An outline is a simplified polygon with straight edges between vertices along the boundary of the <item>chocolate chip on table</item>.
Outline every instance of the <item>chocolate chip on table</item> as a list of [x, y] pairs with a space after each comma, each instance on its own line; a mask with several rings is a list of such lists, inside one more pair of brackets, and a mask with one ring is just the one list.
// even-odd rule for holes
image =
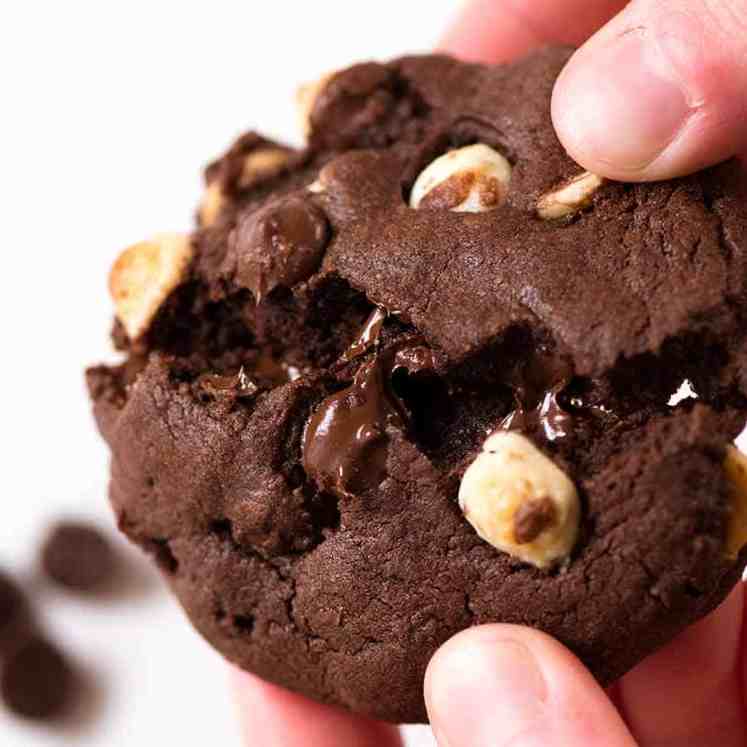
[[273, 203], [261, 211], [249, 214], [239, 222], [232, 238], [233, 249], [238, 257], [238, 278], [253, 294], [258, 304], [277, 286], [291, 286], [308, 278], [319, 266], [329, 239], [329, 225], [326, 217], [319, 208], [309, 201], [294, 197]]
[[76, 686], [75, 673], [64, 655], [53, 645], [41, 637], [34, 636], [15, 650], [5, 663], [0, 678], [0, 697], [9, 710], [22, 717], [38, 720], [50, 719], [62, 713], [75, 696]]
[[[302, 107], [311, 142], [269, 178], [244, 187], [245, 155], [274, 145], [249, 134], [209, 169], [207, 190], [185, 273], [179, 252], [159, 253], [139, 278], [128, 272], [113, 289], [119, 320], [136, 334], [134, 346], [115, 338], [137, 369], [137, 381], [121, 366], [90, 369], [88, 377], [97, 422], [113, 453], [112, 495], [123, 532], [157, 558], [196, 628], [238, 666], [318, 700], [398, 723], [427, 720], [421, 676], [442, 641], [476, 623], [521, 623], [544, 631], [568, 645], [605, 687], [723, 600], [747, 563], [739, 498], [724, 468], [725, 450], [747, 420], [747, 187], [735, 161], [675, 181], [643, 185], [604, 181], [573, 163], [554, 136], [550, 108], [553, 87], [572, 51], [549, 48], [510, 66], [488, 67], [430, 55], [353, 67], [308, 90]], [[235, 374], [242, 367], [260, 389], [235, 406]], [[687, 377], [699, 399], [670, 407], [672, 391]], [[136, 291], [132, 305], [122, 303], [122, 287]]]
[[28, 606], [24, 595], [19, 586], [8, 576], [0, 571], [0, 656], [7, 654], [16, 646], [28, 628]]
[[107, 586], [115, 572], [115, 559], [113, 551], [108, 541], [96, 528], [88, 525], [70, 522], [64, 522], [54, 526], [42, 548], [42, 566], [49, 577], [62, 586], [79, 591], [88, 591]]

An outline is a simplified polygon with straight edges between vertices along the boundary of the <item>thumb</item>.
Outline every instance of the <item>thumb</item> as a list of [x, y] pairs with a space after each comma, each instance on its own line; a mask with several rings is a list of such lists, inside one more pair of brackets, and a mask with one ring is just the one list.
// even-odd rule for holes
[[486, 625], [464, 631], [447, 642], [433, 657], [426, 673], [425, 696], [432, 727], [441, 747], [590, 747], [603, 744], [607, 747], [634, 747], [634, 742], [617, 712], [603, 691], [577, 659], [557, 641], [538, 631], [513, 625]]
[[682, 176], [737, 154], [747, 141], [747, 3], [740, 0], [635, 0], [576, 52], [557, 81], [552, 102], [553, 119], [560, 139], [572, 157], [589, 171], [623, 181], [644, 181]]

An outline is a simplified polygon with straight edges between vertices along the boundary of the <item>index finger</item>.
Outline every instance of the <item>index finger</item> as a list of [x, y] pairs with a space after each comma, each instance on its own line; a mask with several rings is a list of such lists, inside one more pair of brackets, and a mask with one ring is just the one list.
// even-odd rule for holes
[[628, 3], [622, 0], [507, 0], [469, 0], [439, 44], [442, 50], [471, 61], [492, 62], [503, 62], [522, 56], [534, 48], [549, 43], [579, 45], [624, 7]]

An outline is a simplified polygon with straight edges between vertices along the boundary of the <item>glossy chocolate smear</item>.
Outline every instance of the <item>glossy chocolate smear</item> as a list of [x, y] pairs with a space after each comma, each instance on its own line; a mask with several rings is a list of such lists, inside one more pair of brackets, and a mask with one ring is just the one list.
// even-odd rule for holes
[[205, 392], [214, 397], [222, 397], [251, 398], [259, 391], [259, 387], [246, 372], [243, 366], [235, 375], [203, 374], [198, 380], [198, 384]]
[[552, 442], [570, 435], [573, 427], [573, 416], [558, 403], [558, 396], [565, 384], [564, 382], [555, 389], [545, 392], [540, 403], [533, 407], [527, 408], [521, 403], [502, 421], [501, 428], [508, 430], [516, 430], [524, 432], [538, 432], [546, 439]]
[[371, 313], [364, 324], [358, 336], [349, 347], [342, 357], [346, 361], [350, 362], [364, 353], [377, 343], [385, 320], [388, 313], [381, 307], [376, 307]]
[[230, 239], [237, 261], [237, 281], [252, 292], [257, 303], [278, 286], [289, 287], [310, 277], [320, 265], [330, 234], [327, 219], [321, 210], [309, 201], [300, 197], [289, 197], [243, 217], [239, 222]]
[[537, 433], [550, 442], [567, 437], [572, 433], [573, 417], [559, 402], [559, 395], [571, 380], [573, 373], [572, 369], [566, 361], [540, 351], [516, 373], [514, 385], [516, 407], [501, 423], [502, 429]]
[[386, 464], [389, 439], [388, 431], [393, 428], [405, 430], [411, 420], [404, 402], [392, 391], [391, 374], [396, 368], [406, 368], [414, 373], [432, 364], [428, 348], [420, 343], [407, 343], [381, 353], [358, 369], [352, 385], [332, 395], [323, 401], [308, 421], [303, 438], [303, 464], [307, 474], [320, 488], [344, 497], [356, 494], [379, 485], [386, 475]]
[[306, 472], [321, 488], [344, 496], [377, 486], [385, 476], [389, 426], [404, 429], [407, 421], [407, 415], [401, 404], [391, 393], [380, 363], [375, 360], [361, 366], [351, 386], [325, 399], [307, 424], [304, 436], [303, 461]]

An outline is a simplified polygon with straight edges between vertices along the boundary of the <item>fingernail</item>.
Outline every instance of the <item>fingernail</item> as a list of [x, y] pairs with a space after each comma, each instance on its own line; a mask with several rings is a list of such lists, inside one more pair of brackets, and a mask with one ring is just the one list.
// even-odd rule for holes
[[518, 734], [526, 735], [542, 717], [547, 695], [547, 686], [534, 655], [524, 643], [507, 638], [483, 639], [479, 641], [463, 643], [453, 647], [447, 646], [433, 658], [426, 682], [426, 701], [431, 722], [440, 747], [483, 747], [513, 744]]
[[593, 44], [574, 57], [559, 78], [553, 101], [553, 115], [561, 138], [573, 157], [580, 161], [608, 164], [616, 171], [640, 171], [650, 164], [671, 144], [694, 110], [683, 87], [677, 78], [661, 48], [642, 31], [633, 30], [602, 44]]

